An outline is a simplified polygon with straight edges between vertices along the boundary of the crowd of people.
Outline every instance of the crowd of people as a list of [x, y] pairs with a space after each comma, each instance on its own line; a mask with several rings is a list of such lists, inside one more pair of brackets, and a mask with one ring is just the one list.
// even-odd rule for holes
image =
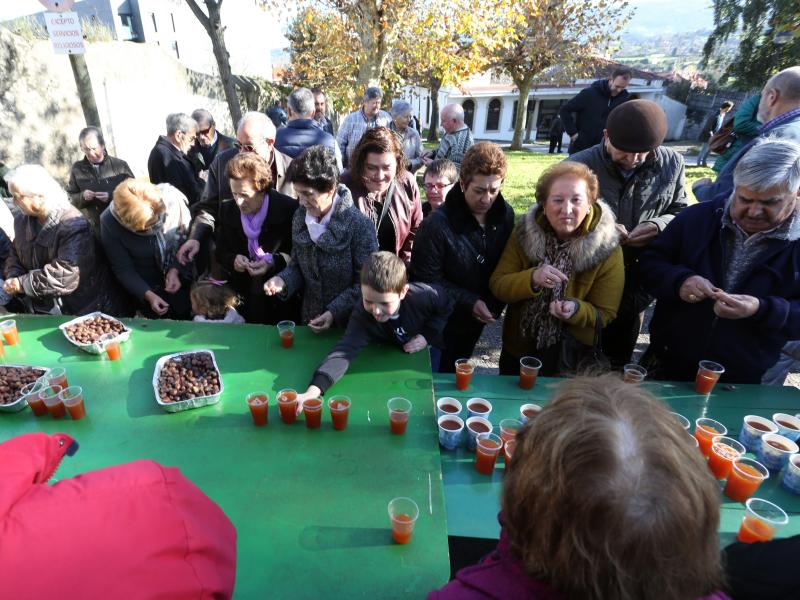
[[[436, 150], [423, 152], [407, 101], [395, 100], [390, 112], [381, 111], [382, 90], [368, 87], [361, 107], [344, 118], [335, 137], [330, 132], [324, 91], [298, 88], [288, 96], [288, 123], [278, 130], [264, 113], [247, 112], [238, 124], [235, 140], [221, 134], [207, 109], [169, 115], [148, 160], [149, 180], [135, 179], [126, 162], [107, 153], [102, 133], [96, 126], [83, 129], [78, 140], [84, 158], [73, 165], [66, 191], [39, 165], [23, 165], [5, 175], [15, 205], [13, 244], [5, 243], [3, 297], [10, 310], [81, 315], [98, 309], [111, 315], [272, 324], [291, 318], [317, 331], [346, 327], [351, 314], [363, 301], [360, 283], [361, 268], [374, 252], [386, 251], [400, 258], [410, 281], [434, 286], [449, 298], [451, 311], [432, 351], [440, 372], [453, 372], [456, 359], [470, 357], [486, 324], [503, 318], [500, 373], [515, 373], [521, 356], [535, 355], [543, 362], [542, 373], [567, 374], [588, 358], [618, 368], [631, 361], [645, 309], [656, 299], [650, 345], [642, 359], [652, 378], [690, 379], [699, 359], [713, 359], [725, 365], [728, 382], [782, 383], [798, 352], [800, 314], [795, 264], [800, 223], [796, 216], [800, 174], [800, 68], [794, 66], [771, 77], [757, 99], [758, 133], [727, 159], [715, 182], [701, 180], [693, 186], [701, 205], [687, 208], [684, 157], [663, 144], [667, 129], [666, 115], [655, 102], [626, 97], [630, 72], [622, 69], [589, 87], [562, 108], [560, 119], [573, 140], [568, 160], [552, 165], [538, 179], [527, 214], [516, 215], [501, 193], [508, 169], [505, 154], [495, 143], [474, 141], [460, 105], [450, 103], [440, 111], [445, 136]], [[725, 104], [703, 135], [717, 130], [732, 107]], [[421, 169], [426, 200], [423, 204], [415, 172]]]

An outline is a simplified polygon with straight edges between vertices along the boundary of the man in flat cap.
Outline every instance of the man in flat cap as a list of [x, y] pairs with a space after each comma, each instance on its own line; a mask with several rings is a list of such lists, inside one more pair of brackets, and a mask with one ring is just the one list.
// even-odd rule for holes
[[625, 286], [617, 318], [603, 330], [603, 349], [614, 367], [620, 367], [630, 361], [640, 330], [643, 312], [653, 299], [640, 284], [635, 267], [642, 249], [661, 232], [686, 205], [685, 170], [683, 157], [672, 149], [661, 146], [667, 131], [666, 113], [655, 103], [647, 100], [631, 100], [613, 109], [609, 114], [601, 143], [572, 155], [568, 160], [583, 163], [592, 169], [599, 179], [600, 196], [614, 211], [625, 261]]

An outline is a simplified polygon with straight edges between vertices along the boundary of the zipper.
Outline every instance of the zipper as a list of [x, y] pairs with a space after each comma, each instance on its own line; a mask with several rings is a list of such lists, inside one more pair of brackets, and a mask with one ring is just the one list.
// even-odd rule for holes
[[[66, 451], [60, 452], [60, 457], [55, 465], [49, 474], [46, 478], [45, 477], [43, 483], [48, 483], [53, 477], [60, 466], [66, 455]], [[63, 448], [65, 444], [65, 440], [63, 438], [59, 440], [59, 448]]]

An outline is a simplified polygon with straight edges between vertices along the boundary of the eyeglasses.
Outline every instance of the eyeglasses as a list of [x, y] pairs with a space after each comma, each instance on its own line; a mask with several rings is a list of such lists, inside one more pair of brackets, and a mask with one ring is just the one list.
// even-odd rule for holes
[[208, 128], [198, 131], [197, 134], [200, 135], [205, 136], [209, 135], [211, 131], [211, 127], [208, 127]]
[[426, 190], [432, 190], [437, 189], [435, 190], [441, 191], [447, 187], [448, 187], [454, 184], [450, 183], [425, 183], [424, 186]]
[[[234, 143], [234, 147], [240, 152], [256, 152], [257, 147], [261, 142], [258, 144], [243, 144], [238, 141]], [[265, 139], [264, 142], [269, 143], [270, 139]]]

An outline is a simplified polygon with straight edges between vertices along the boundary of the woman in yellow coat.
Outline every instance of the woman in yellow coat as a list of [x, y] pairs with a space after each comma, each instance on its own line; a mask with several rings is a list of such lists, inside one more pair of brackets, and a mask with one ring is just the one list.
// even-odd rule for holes
[[519, 359], [524, 356], [535, 356], [542, 361], [541, 375], [557, 374], [560, 369], [561, 347], [567, 334], [588, 347], [593, 343], [598, 317], [603, 327], [616, 317], [624, 284], [623, 258], [613, 210], [597, 198], [599, 182], [590, 169], [579, 163], [565, 161], [552, 166], [541, 175], [536, 187], [537, 203], [532, 206], [514, 231], [490, 280], [490, 289], [499, 300], [508, 303], [503, 329], [503, 344], [500, 360], [500, 373], [513, 375], [519, 373]]

